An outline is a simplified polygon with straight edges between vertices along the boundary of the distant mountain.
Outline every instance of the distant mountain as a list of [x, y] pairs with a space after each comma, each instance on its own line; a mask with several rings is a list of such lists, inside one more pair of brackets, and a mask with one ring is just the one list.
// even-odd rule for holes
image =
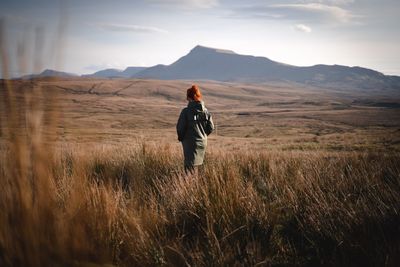
[[50, 77], [57, 77], [61, 78], [72, 77], [78, 77], [79, 75], [71, 73], [64, 72], [48, 69], [45, 70], [41, 72], [42, 73], [36, 74], [27, 75], [20, 77], [23, 79], [41, 78]]
[[259, 57], [237, 54], [232, 51], [206, 47], [202, 46], [196, 46], [189, 53], [170, 65], [157, 65], [143, 70], [133, 75], [132, 78], [146, 78], [174, 80], [172, 79], [205, 80], [230, 81], [255, 82], [288, 81], [325, 87], [344, 87], [373, 89], [388, 88], [400, 88], [400, 77], [396, 76], [388, 76], [376, 71], [359, 67], [352, 67], [337, 65], [317, 65], [309, 67], [300, 67], [276, 62], [264, 57]]
[[[149, 68], [143, 67], [129, 67], [124, 70], [112, 69], [106, 69], [87, 75], [81, 77], [109, 78], [145, 78], [171, 80], [214, 80], [218, 81], [264, 83], [265, 82], [280, 82], [285, 81], [330, 88], [343, 88], [376, 90], [387, 89], [400, 89], [400, 77], [385, 75], [377, 71], [360, 67], [353, 67], [338, 65], [317, 65], [306, 67], [301, 67], [282, 63], [271, 60], [265, 57], [260, 57], [237, 54], [233, 51], [201, 46], [196, 46], [189, 53], [170, 65], [157, 65]], [[20, 77], [26, 79], [41, 77], [76, 77], [77, 75], [69, 73], [52, 70], [48, 69], [39, 74]]]
[[146, 69], [148, 67], [128, 67], [122, 72], [124, 76], [125, 77], [127, 77], [128, 78]]
[[[113, 78], [117, 77], [122, 78], [129, 78], [135, 74], [146, 69], [146, 67], [128, 67], [124, 70], [114, 69], [107, 69], [98, 71], [92, 74], [85, 75], [81, 75], [81, 77], [107, 78]], [[26, 75], [19, 78], [24, 79], [41, 78], [48, 77], [78, 77], [80, 76], [72, 73], [63, 72], [49, 69], [47, 69], [42, 72], [38, 74], [36, 74]]]
[[147, 68], [145, 67], [128, 67], [124, 70], [114, 69], [107, 69], [98, 71], [92, 74], [86, 75], [82, 75], [82, 77], [88, 77], [107, 78], [111, 78], [118, 77], [125, 78], [129, 78], [135, 74]]
[[82, 77], [91, 77], [106, 78], [119, 77], [123, 77], [122, 74], [122, 70], [116, 69], [104, 69], [106, 70], [101, 70], [96, 72], [92, 74], [82, 75]]

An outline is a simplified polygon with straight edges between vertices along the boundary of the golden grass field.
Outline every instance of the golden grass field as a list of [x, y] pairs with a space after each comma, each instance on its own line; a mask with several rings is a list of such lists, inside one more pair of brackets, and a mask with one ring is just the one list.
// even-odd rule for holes
[[[258, 85], [252, 84], [235, 84], [206, 81], [200, 83], [206, 105], [213, 114], [218, 129], [211, 137], [211, 147], [236, 150], [245, 149], [268, 150], [272, 149], [285, 150], [310, 150], [349, 151], [359, 150], [400, 151], [400, 92], [380, 91], [372, 92], [332, 90], [285, 84]], [[33, 85], [38, 87], [34, 100], [42, 108], [57, 111], [56, 140], [63, 143], [128, 145], [138, 139], [150, 142], [160, 142], [178, 146], [175, 130], [175, 125], [181, 109], [186, 106], [185, 93], [191, 82], [180, 81], [86, 79], [78, 78], [61, 80], [39, 80], [33, 83], [18, 81], [14, 81], [14, 89], [17, 95], [32, 90]]]
[[197, 177], [186, 177], [183, 173], [181, 148], [176, 139], [175, 124], [180, 111], [185, 105], [185, 90], [191, 83], [187, 81], [77, 79], [4, 80], [0, 88], [1, 148], [0, 171], [0, 266], [312, 266], [397, 266], [400, 262], [400, 92], [376, 91], [369, 92], [322, 89], [285, 83], [264, 85], [220, 83], [209, 81], [198, 82], [208, 108], [213, 114], [218, 130], [210, 136], [205, 164]]

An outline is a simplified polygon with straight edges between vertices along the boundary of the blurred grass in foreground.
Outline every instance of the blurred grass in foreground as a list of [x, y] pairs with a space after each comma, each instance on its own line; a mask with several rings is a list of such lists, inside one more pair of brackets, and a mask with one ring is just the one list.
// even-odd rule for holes
[[378, 155], [358, 153], [343, 155], [336, 153], [311, 152], [307, 153], [273, 152], [254, 154], [213, 153], [208, 155], [206, 164], [199, 177], [185, 177], [181, 175], [181, 155], [167, 146], [150, 147], [143, 143], [140, 147], [113, 149], [95, 148], [88, 150], [66, 148], [53, 152], [46, 147], [19, 147], [19, 153], [11, 149], [3, 153], [0, 162], [0, 206], [0, 266], [47, 266], [92, 263], [110, 263], [123, 266], [231, 266], [235, 265], [298, 266], [395, 266], [399, 261], [400, 211], [400, 170], [398, 154]]

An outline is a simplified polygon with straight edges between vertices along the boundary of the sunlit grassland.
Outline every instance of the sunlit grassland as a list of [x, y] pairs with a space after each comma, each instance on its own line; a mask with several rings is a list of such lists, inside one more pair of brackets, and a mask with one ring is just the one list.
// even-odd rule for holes
[[252, 265], [279, 266], [295, 265], [302, 266], [394, 266], [399, 262], [400, 158], [398, 154], [303, 152], [270, 151], [265, 153], [228, 153], [215, 151], [208, 154], [204, 167], [196, 177], [187, 177], [182, 174], [181, 152], [166, 145], [149, 146], [144, 143], [120, 148], [94, 147], [87, 149], [66, 147], [53, 150], [41, 145], [19, 146], [11, 148], [1, 154], [0, 180], [2, 191], [0, 195], [0, 262], [2, 266], [39, 266], [101, 264], [107, 263], [123, 266], [213, 266]]

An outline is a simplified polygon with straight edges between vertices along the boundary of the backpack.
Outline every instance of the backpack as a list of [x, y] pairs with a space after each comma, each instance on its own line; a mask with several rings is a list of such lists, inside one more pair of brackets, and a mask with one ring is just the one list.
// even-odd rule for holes
[[194, 116], [194, 120], [197, 121], [199, 121], [203, 127], [204, 130], [207, 135], [210, 135], [214, 129], [214, 125], [213, 125], [211, 113], [206, 109], [204, 109], [203, 112], [198, 113]]

